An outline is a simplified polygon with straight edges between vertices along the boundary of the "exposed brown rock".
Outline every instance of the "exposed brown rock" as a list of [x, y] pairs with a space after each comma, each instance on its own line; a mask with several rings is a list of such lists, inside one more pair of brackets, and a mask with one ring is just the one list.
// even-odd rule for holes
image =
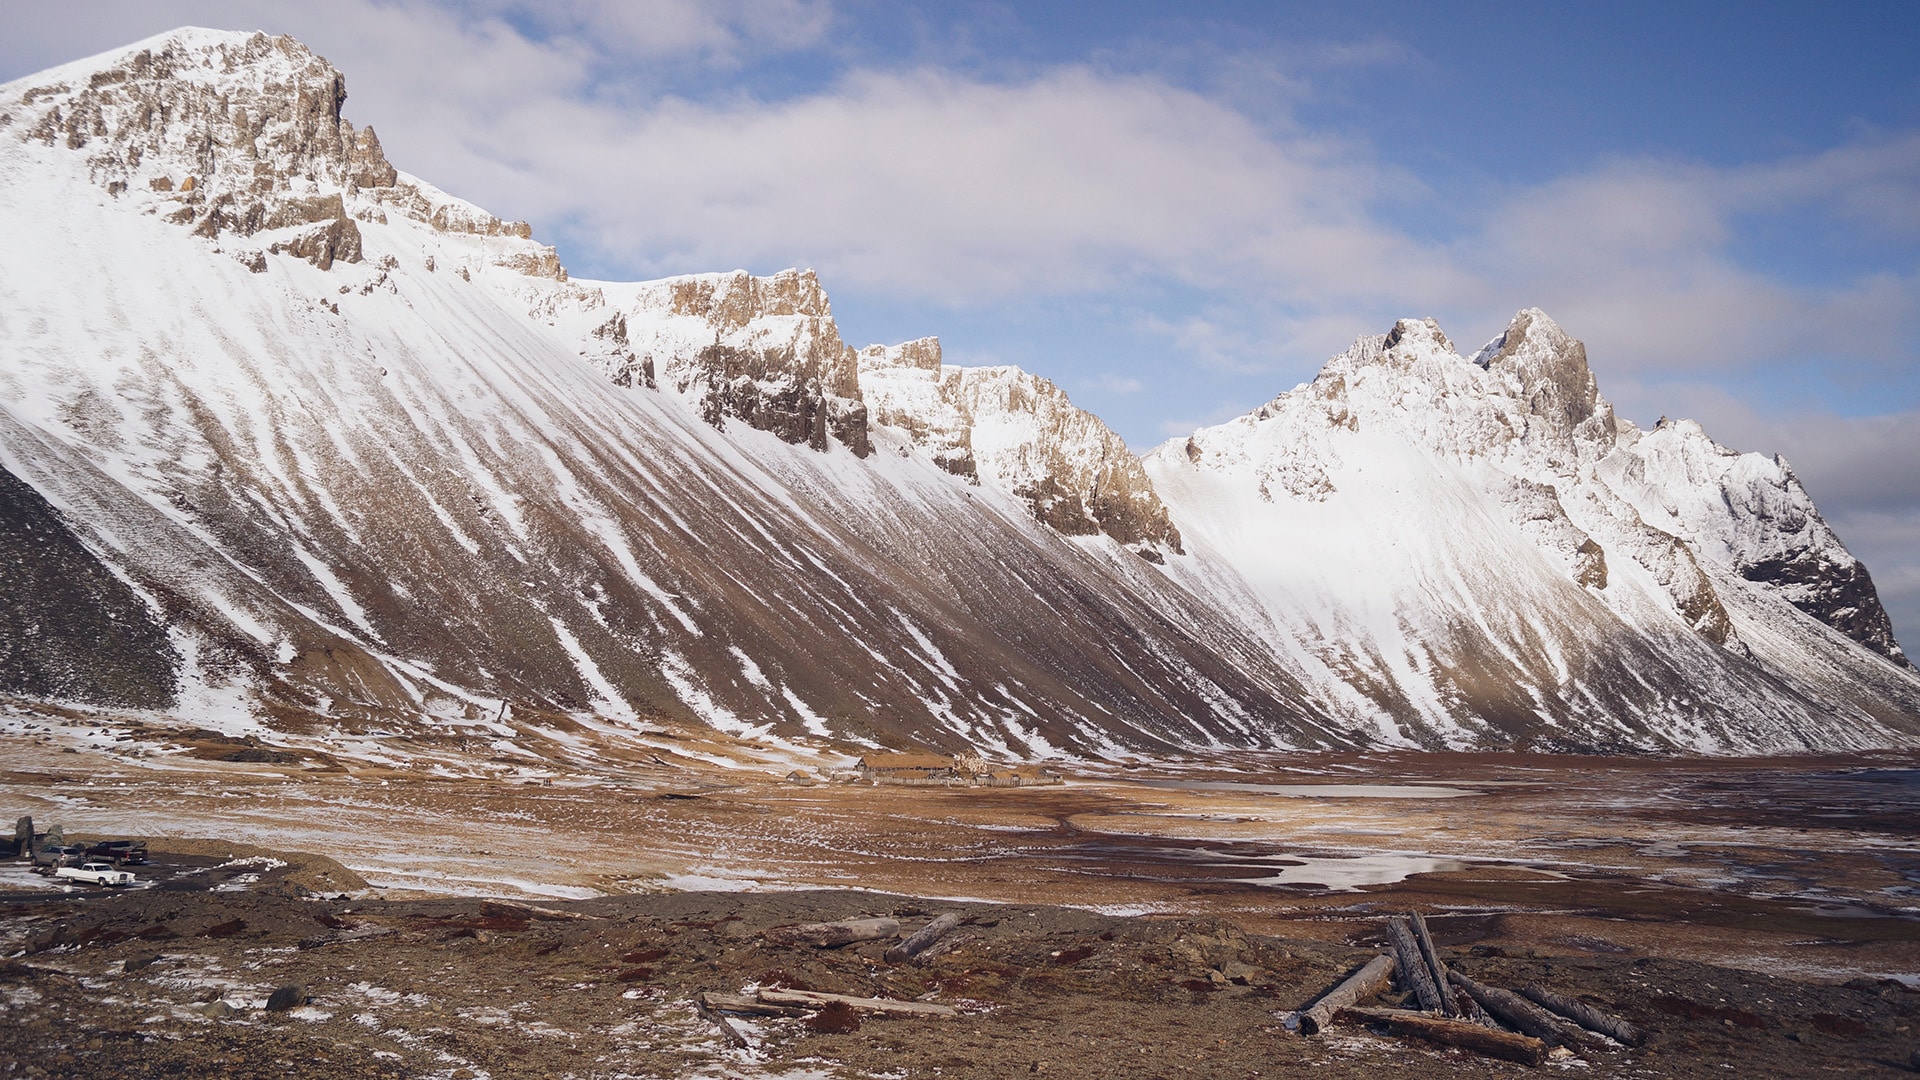
[[864, 458], [871, 451], [855, 353], [842, 341], [825, 292], [811, 270], [788, 270], [764, 279], [742, 272], [666, 280], [647, 287], [638, 298], [636, 310], [696, 321], [697, 334], [711, 334], [712, 343], [689, 353], [664, 339], [632, 343], [638, 365], [651, 367], [677, 392], [693, 399], [705, 419], [719, 427], [730, 417], [789, 441], [825, 451], [831, 438]]

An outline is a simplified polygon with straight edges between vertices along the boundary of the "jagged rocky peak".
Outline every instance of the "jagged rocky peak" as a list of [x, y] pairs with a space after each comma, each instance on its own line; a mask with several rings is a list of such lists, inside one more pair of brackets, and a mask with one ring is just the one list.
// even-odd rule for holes
[[1420, 319], [1399, 319], [1382, 340], [1382, 347], [1385, 352], [1410, 353], [1422, 347], [1443, 352], [1453, 352], [1453, 346], [1436, 321], [1429, 317]]
[[765, 278], [742, 271], [681, 277], [627, 286], [603, 286], [610, 294], [624, 290], [625, 298], [613, 301], [624, 317], [624, 333], [636, 363], [650, 368], [667, 388], [689, 400], [709, 422], [722, 427], [730, 417], [789, 441], [826, 451], [832, 438], [862, 457], [870, 453], [867, 407], [862, 398], [856, 354], [842, 341], [826, 294], [812, 271], [789, 269]]
[[1703, 561], [1725, 568], [1779, 596], [1848, 637], [1902, 665], [1909, 665], [1865, 564], [1851, 554], [1823, 518], [1784, 456], [1737, 452], [1715, 442], [1695, 420], [1662, 421], [1651, 431], [1628, 430], [1629, 447], [1603, 464], [1602, 471], [1650, 523], [1689, 540]]
[[82, 154], [91, 180], [114, 195], [152, 201], [157, 212], [210, 238], [225, 232], [277, 234], [271, 248], [309, 259], [321, 267], [361, 258], [361, 237], [343, 198], [364, 189], [392, 187], [398, 178], [372, 129], [357, 130], [339, 114], [346, 95], [344, 76], [293, 38], [185, 28], [7, 86], [0, 94], [0, 107], [21, 138]]
[[943, 369], [941, 392], [971, 419], [970, 438], [980, 474], [1027, 501], [1037, 519], [1070, 536], [1103, 533], [1155, 560], [1159, 547], [1181, 554], [1180, 535], [1139, 461], [1122, 439], [1094, 415], [1072, 405], [1065, 392], [1052, 382], [1010, 366]]
[[972, 368], [943, 366], [938, 339], [927, 338], [892, 346], [869, 346], [859, 352], [860, 377], [874, 422], [900, 429], [941, 467], [1025, 500], [1035, 519], [1067, 535], [1106, 535], [1155, 561], [1182, 550], [1179, 534], [1140, 463], [1121, 438], [1096, 417], [1072, 405], [1064, 391], [1051, 382], [1011, 366]]
[[1508, 397], [1525, 404], [1528, 414], [1544, 422], [1543, 435], [1589, 451], [1603, 453], [1611, 449], [1616, 437], [1616, 419], [1611, 405], [1602, 398], [1588, 363], [1584, 344], [1570, 336], [1542, 310], [1530, 307], [1516, 314], [1505, 331], [1487, 344], [1471, 360], [1499, 380]]
[[1625, 558], [1639, 564], [1667, 595], [1680, 619], [1705, 639], [1736, 651], [1743, 650], [1721, 592], [1737, 587], [1729, 578], [1753, 583], [1896, 663], [1906, 663], [1864, 565], [1845, 550], [1784, 460], [1722, 448], [1692, 421], [1665, 422], [1647, 433], [1620, 418], [1600, 393], [1583, 345], [1538, 308], [1527, 308], [1471, 359], [1462, 358], [1433, 319], [1402, 319], [1384, 335], [1364, 336], [1326, 365], [1313, 382], [1285, 393], [1253, 413], [1161, 450], [1192, 465], [1248, 474], [1262, 501], [1324, 501], [1337, 495], [1359, 431], [1390, 431], [1426, 453], [1478, 472], [1478, 482], [1521, 533], [1561, 561], [1575, 583], [1604, 592]]
[[[345, 75], [291, 36], [185, 28], [0, 87], [0, 128], [15, 131], [20, 139], [79, 154], [91, 183], [208, 238], [261, 236], [260, 246], [235, 252], [256, 271], [267, 269], [260, 251], [291, 254], [329, 270], [335, 261], [360, 262], [364, 251], [358, 221], [384, 221], [386, 207], [446, 231], [531, 241], [531, 228], [525, 222], [505, 222], [399, 172], [388, 160], [372, 127], [358, 129], [341, 114], [347, 96]], [[520, 272], [565, 279], [552, 248], [529, 244], [498, 259]]]

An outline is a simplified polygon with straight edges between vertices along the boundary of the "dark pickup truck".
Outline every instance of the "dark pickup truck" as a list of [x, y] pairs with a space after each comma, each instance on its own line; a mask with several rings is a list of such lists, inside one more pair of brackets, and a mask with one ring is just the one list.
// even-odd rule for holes
[[145, 841], [123, 840], [110, 840], [91, 845], [86, 852], [87, 856], [92, 859], [110, 862], [116, 865], [146, 865], [149, 861]]

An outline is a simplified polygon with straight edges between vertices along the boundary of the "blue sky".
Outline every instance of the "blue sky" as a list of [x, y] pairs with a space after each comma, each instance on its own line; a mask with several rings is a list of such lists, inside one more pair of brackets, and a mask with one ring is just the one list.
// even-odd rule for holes
[[732, 268], [815, 267], [853, 344], [939, 334], [951, 363], [1015, 363], [1055, 380], [1139, 448], [1244, 411], [1311, 376], [1326, 357], [1403, 315], [1434, 315], [1465, 350], [1497, 332], [1515, 309], [1539, 304], [1587, 344], [1602, 390], [1636, 421], [1692, 415], [1732, 447], [1786, 452], [1847, 544], [1869, 562], [1901, 630], [1920, 639], [1920, 68], [1920, 4], [893, 3], [774, 0], [548, 3], [341, 0], [325, 5], [220, 1], [8, 6], [0, 80], [186, 24], [294, 33], [347, 72], [350, 118], [377, 127], [395, 163], [500, 215], [529, 219], [577, 276], [627, 278]]

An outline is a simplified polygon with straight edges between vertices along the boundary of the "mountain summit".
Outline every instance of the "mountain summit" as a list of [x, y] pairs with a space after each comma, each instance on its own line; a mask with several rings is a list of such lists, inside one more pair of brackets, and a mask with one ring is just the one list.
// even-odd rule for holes
[[1335, 357], [1317, 379], [1238, 419], [1138, 457], [1052, 383], [1017, 369], [947, 366], [936, 339], [855, 348], [812, 272], [700, 274], [638, 284], [576, 280], [532, 233], [391, 167], [375, 136], [344, 118], [345, 78], [293, 39], [186, 29], [0, 87], [0, 509], [0, 689], [391, 763], [499, 774], [548, 757], [685, 752], [664, 730], [715, 730], [776, 759], [781, 745], [974, 748], [1009, 758], [1240, 747], [1452, 746], [1752, 752], [1908, 744], [1920, 737], [1920, 692], [1862, 567], [1834, 537], [1783, 460], [1726, 452], [1691, 423], [1637, 430], [1600, 397], [1580, 344], [1532, 309], [1469, 360], [1429, 321], [1406, 320]]
[[1241, 418], [1156, 448], [1146, 467], [1198, 557], [1169, 571], [1264, 633], [1275, 648], [1311, 657], [1385, 707], [1391, 731], [1427, 744], [1460, 746], [1529, 741], [1632, 744], [1643, 730], [1709, 752], [1795, 738], [1911, 715], [1915, 680], [1860, 564], [1833, 535], [1783, 460], [1725, 450], [1688, 422], [1645, 432], [1617, 416], [1599, 392], [1581, 345], [1538, 309], [1529, 309], [1468, 360], [1431, 320], [1404, 320], [1331, 359], [1316, 379]]

